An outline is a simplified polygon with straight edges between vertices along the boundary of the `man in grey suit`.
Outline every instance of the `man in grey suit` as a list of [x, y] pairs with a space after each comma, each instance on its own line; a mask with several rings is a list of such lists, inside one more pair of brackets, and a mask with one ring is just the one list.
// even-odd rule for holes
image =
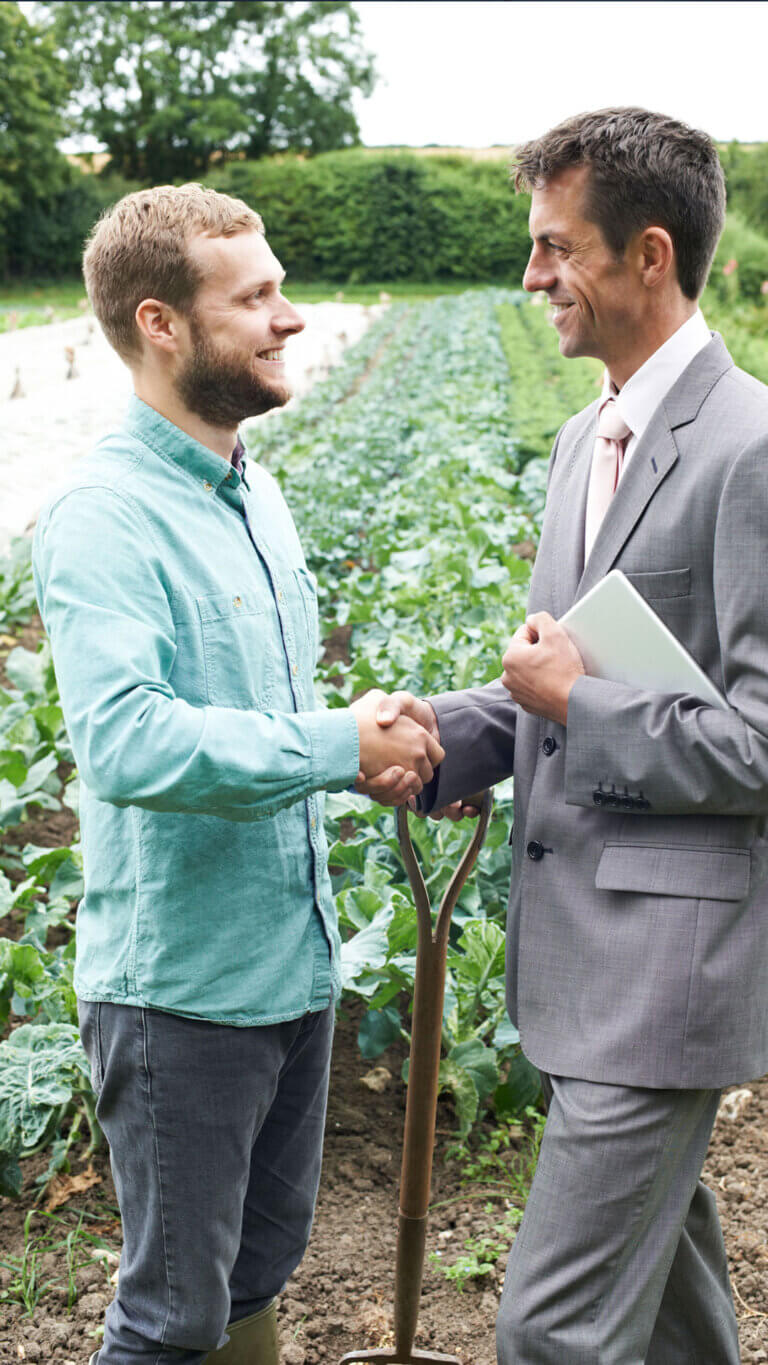
[[[532, 188], [531, 254], [524, 287], [548, 294], [563, 356], [598, 356], [607, 366], [602, 396], [561, 428], [552, 451], [544, 528], [531, 584], [530, 615], [505, 652], [500, 683], [423, 700], [397, 693], [379, 719], [405, 711], [438, 735], [447, 755], [421, 800], [425, 809], [440, 810], [514, 772], [516, 802], [507, 952], [508, 1006], [527, 1055], [541, 1070], [550, 1111], [527, 1210], [510, 1257], [497, 1328], [500, 1365], [735, 1365], [740, 1355], [723, 1242], [713, 1196], [699, 1180], [722, 1088], [768, 1069], [768, 598], [764, 578], [768, 521], [768, 389], [735, 367], [720, 337], [709, 333], [697, 305], [724, 221], [724, 181], [715, 148], [706, 135], [641, 109], [619, 109], [578, 116], [518, 150], [517, 183]], [[591, 678], [558, 618], [615, 566], [626, 574], [726, 697], [730, 710], [715, 709], [690, 695], [667, 695]]]

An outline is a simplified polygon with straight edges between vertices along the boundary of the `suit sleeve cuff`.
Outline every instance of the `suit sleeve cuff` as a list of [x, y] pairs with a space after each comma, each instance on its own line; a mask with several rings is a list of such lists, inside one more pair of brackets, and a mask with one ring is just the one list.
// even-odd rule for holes
[[570, 805], [593, 806], [595, 790], [602, 784], [609, 786], [624, 777], [624, 766], [621, 760], [628, 741], [626, 733], [621, 737], [621, 722], [617, 723], [622, 711], [622, 703], [631, 691], [624, 685], [584, 675], [577, 679], [569, 695], [566, 734], [565, 773], [565, 801]]

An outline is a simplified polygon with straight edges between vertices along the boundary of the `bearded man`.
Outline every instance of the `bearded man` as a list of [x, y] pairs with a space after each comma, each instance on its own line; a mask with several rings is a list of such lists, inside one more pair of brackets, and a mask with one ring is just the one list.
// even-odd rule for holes
[[273, 478], [255, 463], [247, 466], [237, 424], [287, 402], [284, 346], [305, 324], [281, 292], [284, 273], [266, 241], [260, 218], [244, 203], [195, 185], [144, 190], [125, 197], [97, 224], [84, 256], [88, 294], [107, 338], [131, 370], [135, 390], [125, 422], [83, 459], [40, 516], [33, 560], [39, 604], [51, 643], [62, 704], [81, 779], [85, 896], [78, 910], [75, 985], [101, 1125], [108, 1139], [125, 1236], [117, 1294], [108, 1311], [98, 1365], [278, 1364], [275, 1299], [306, 1249], [318, 1185], [340, 946], [327, 867], [321, 793], [377, 776], [403, 798], [429, 780], [444, 751], [413, 719], [383, 731], [375, 722], [376, 692], [342, 710], [317, 709], [312, 682], [318, 631], [316, 594], [290, 513]]

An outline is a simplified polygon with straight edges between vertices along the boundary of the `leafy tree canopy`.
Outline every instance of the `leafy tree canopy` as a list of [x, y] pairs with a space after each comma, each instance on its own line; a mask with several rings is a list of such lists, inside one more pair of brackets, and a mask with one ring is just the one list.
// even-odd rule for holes
[[312, 154], [356, 143], [359, 131], [352, 105], [354, 92], [370, 93], [375, 78], [371, 59], [362, 47], [357, 14], [344, 0], [181, 0], [62, 0], [39, 6], [63, 55], [74, 89], [73, 127], [98, 138], [111, 154], [110, 171], [152, 183], [204, 174], [212, 160], [237, 152], [254, 158], [289, 149]]
[[62, 110], [67, 101], [69, 89], [64, 67], [55, 54], [53, 41], [25, 18], [17, 3], [0, 2], [0, 222], [11, 211], [60, 189], [69, 177], [69, 166], [55, 145], [64, 132]]

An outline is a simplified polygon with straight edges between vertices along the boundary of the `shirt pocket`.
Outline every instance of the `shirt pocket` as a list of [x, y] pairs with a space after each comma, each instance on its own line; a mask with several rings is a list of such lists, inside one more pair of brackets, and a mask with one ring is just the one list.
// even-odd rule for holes
[[275, 676], [275, 658], [270, 629], [270, 619], [264, 604], [253, 591], [234, 591], [197, 597], [197, 605], [202, 633], [207, 697], [212, 704], [243, 709], [268, 709], [272, 699]]

